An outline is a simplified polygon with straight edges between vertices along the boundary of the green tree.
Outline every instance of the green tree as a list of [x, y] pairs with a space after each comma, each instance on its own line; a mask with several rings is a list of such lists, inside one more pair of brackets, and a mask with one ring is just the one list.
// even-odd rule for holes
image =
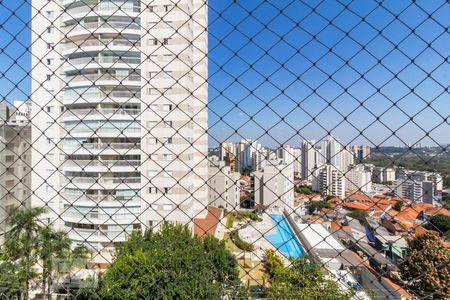
[[312, 202], [309, 207], [310, 214], [311, 213], [313, 213], [315, 211], [320, 211], [324, 208], [329, 208], [331, 207], [331, 203], [326, 201], [318, 201], [316, 202]]
[[402, 279], [405, 281], [405, 285], [411, 290], [415, 292], [420, 298], [435, 299], [449, 299], [450, 293], [450, 271], [448, 267], [450, 263], [450, 251], [446, 248], [437, 232], [430, 232], [408, 240], [408, 250], [403, 262], [399, 266]]
[[368, 214], [367, 211], [356, 209], [348, 213], [347, 216], [348, 216], [359, 221], [361, 224], [366, 225], [367, 223], [366, 216], [367, 218]]
[[403, 207], [403, 202], [401, 201], [397, 201], [396, 203], [392, 208], [397, 211], [400, 212], [402, 207]]
[[338, 284], [331, 280], [326, 278], [324, 274], [324, 270], [318, 265], [311, 262], [304, 258], [292, 260], [290, 266], [285, 267], [278, 255], [272, 252], [266, 252], [266, 257], [263, 262], [267, 273], [269, 276], [269, 281], [267, 291], [267, 299], [336, 299], [343, 300], [352, 299], [353, 292], [342, 290]]
[[10, 262], [8, 258], [1, 257], [0, 270], [0, 299], [11, 299], [20, 298], [21, 292], [21, 281], [20, 275], [18, 272], [18, 266], [14, 262]]
[[127, 241], [118, 249], [115, 258], [110, 267], [100, 279], [98, 290], [94, 292], [84, 290], [80, 293], [92, 297], [92, 292], [100, 299], [127, 299], [131, 300], [138, 299], [220, 299], [227, 294], [229, 299], [242, 298], [244, 291], [238, 278], [237, 263], [234, 257], [225, 248], [224, 242], [211, 237], [202, 239], [197, 236], [192, 237], [192, 232], [184, 226], [179, 225], [163, 224], [161, 230], [157, 232], [147, 230], [143, 233], [136, 231], [132, 233]]
[[22, 289], [24, 290], [23, 298], [28, 299], [31, 282], [37, 279], [38, 275], [35, 268], [39, 258], [39, 235], [44, 226], [39, 218], [46, 211], [42, 208], [16, 208], [12, 210], [7, 222], [10, 227], [9, 231], [5, 235], [5, 241], [2, 250], [2, 256], [9, 261], [15, 262], [16, 268], [16, 274], [19, 274], [18, 278]]
[[312, 194], [312, 189], [307, 186], [296, 186], [295, 189], [296, 192], [299, 193], [307, 195]]
[[39, 234], [39, 242], [38, 249], [39, 257], [42, 267], [41, 277], [42, 281], [42, 294], [47, 294], [48, 299], [51, 299], [51, 292], [54, 262], [59, 259], [63, 259], [68, 258], [71, 248], [71, 242], [66, 233], [62, 232], [55, 231], [50, 225], [46, 227], [42, 228]]
[[427, 229], [440, 231], [438, 232], [445, 235], [449, 230], [450, 232], [450, 216], [442, 215], [443, 214], [439, 214], [432, 217], [429, 222], [426, 226]]

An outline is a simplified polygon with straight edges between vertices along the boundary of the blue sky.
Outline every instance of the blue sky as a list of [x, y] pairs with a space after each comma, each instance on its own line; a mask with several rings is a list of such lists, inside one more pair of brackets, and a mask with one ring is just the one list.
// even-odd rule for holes
[[[303, 138], [320, 139], [330, 132], [344, 143], [366, 143], [372, 145], [398, 145], [420, 142], [431, 145], [450, 142], [450, 125], [444, 122], [450, 114], [449, 96], [450, 74], [449, 56], [450, 48], [449, 24], [450, 6], [445, 0], [417, 0], [413, 5], [411, 0], [363, 1], [326, 0], [322, 1], [279, 0], [275, 1], [209, 0], [209, 100], [210, 146], [225, 139], [256, 138], [270, 147], [285, 143], [297, 146]], [[25, 24], [30, 20], [30, 6], [18, 0], [3, 0], [0, 7], [0, 41], [2, 52], [0, 56], [0, 94], [6, 100], [25, 99], [30, 92], [30, 80], [27, 74], [30, 68], [30, 32]], [[429, 137], [425, 137], [425, 132], [430, 132]]]

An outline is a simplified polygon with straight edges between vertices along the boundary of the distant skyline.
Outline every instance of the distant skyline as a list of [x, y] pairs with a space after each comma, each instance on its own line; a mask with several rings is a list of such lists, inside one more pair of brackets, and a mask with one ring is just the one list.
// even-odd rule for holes
[[[386, 146], [422, 143], [430, 146], [450, 143], [450, 97], [448, 87], [450, 83], [450, 67], [448, 63], [450, 38], [446, 30], [450, 25], [450, 6], [445, 0], [409, 1], [404, 0], [368, 1], [275, 1], [223, 1], [210, 1], [209, 26], [209, 145], [214, 146], [226, 139], [237, 140], [243, 137], [255, 139], [272, 148], [285, 143], [298, 146], [302, 139], [321, 139], [330, 133], [339, 138], [343, 144], [361, 144]], [[28, 74], [31, 65], [30, 42], [30, 6], [29, 1], [5, 0], [0, 3], [0, 74], [0, 96], [10, 102], [29, 98], [31, 80]]]

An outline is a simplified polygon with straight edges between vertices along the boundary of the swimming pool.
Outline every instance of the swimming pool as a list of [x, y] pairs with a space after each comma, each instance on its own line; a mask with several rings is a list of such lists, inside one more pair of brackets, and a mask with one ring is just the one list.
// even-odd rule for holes
[[276, 230], [276, 234], [266, 235], [266, 239], [270, 241], [275, 247], [287, 257], [292, 258], [298, 258], [303, 257], [304, 251], [301, 245], [297, 239], [286, 219], [285, 219], [283, 215], [272, 214], [270, 216], [273, 224]]

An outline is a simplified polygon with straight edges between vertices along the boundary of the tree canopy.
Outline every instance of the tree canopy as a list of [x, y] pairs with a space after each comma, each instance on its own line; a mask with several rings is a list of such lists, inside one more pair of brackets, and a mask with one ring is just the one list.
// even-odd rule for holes
[[429, 232], [408, 241], [408, 251], [403, 262], [399, 265], [402, 278], [405, 282], [406, 286], [422, 298], [433, 299], [447, 299], [450, 295], [450, 271], [448, 267], [450, 260], [450, 251], [445, 247], [437, 232]]
[[450, 216], [442, 215], [443, 214], [439, 214], [432, 217], [426, 227], [431, 230], [439, 231], [440, 234], [446, 234], [450, 229]]
[[352, 299], [353, 292], [342, 290], [338, 284], [331, 280], [326, 278], [324, 274], [324, 270], [319, 266], [309, 261], [305, 258], [296, 259], [291, 261], [291, 266], [285, 267], [283, 262], [279, 256], [271, 250], [267, 250], [263, 263], [269, 280], [267, 290], [267, 299], [334, 299], [343, 300]]
[[[239, 274], [235, 257], [225, 247], [224, 242], [209, 236], [202, 239], [197, 236], [192, 236], [191, 230], [181, 225], [173, 225], [165, 223], [157, 233], [150, 230], [144, 232], [136, 231], [131, 234], [129, 238], [119, 249], [110, 267], [100, 279], [99, 286], [96, 291], [90, 291], [97, 297], [103, 299], [204, 299], [221, 299], [225, 294], [230, 299], [241, 298], [245, 295], [245, 291], [239, 279]], [[81, 291], [85, 296], [87, 291]]]

